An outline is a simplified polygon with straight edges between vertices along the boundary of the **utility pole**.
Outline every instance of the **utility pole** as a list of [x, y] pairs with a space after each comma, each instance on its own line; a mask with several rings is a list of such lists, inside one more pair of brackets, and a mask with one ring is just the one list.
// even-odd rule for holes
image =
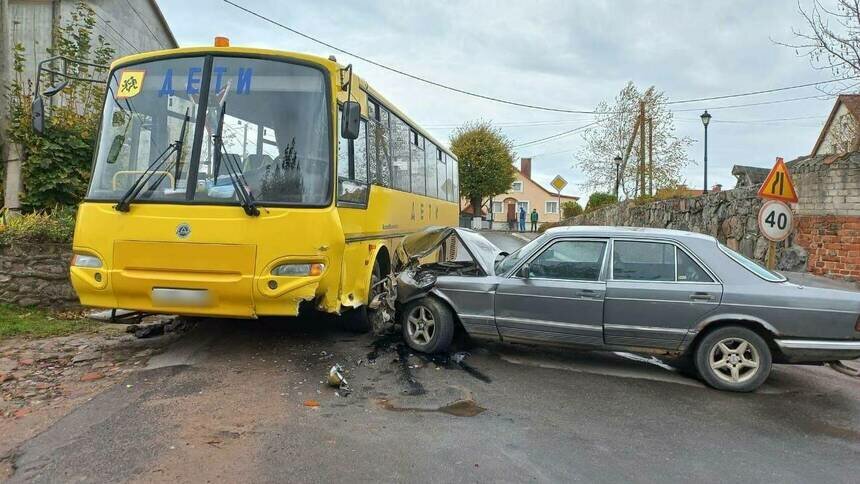
[[653, 152], [653, 118], [648, 117], [648, 159], [649, 167], [648, 165], [649, 189], [648, 194], [653, 195]]
[[640, 103], [639, 123], [640, 131], [639, 138], [640, 136], [639, 173], [639, 179], [638, 184], [641, 197], [645, 195], [645, 184], [646, 178], [645, 167], [646, 169], [645, 161], [646, 141], [645, 137], [646, 133], [645, 118], [645, 101], [640, 99], [639, 105]]
[[10, 109], [7, 90], [12, 80], [11, 37], [11, 27], [10, 10], [8, 0], [0, 0], [0, 157], [5, 172], [4, 205], [9, 211], [10, 215], [14, 215], [20, 210], [21, 172], [20, 149], [10, 141], [7, 135], [10, 124], [8, 117]]
[[[621, 179], [625, 172], [627, 163], [640, 126], [641, 119], [637, 116], [632, 132], [631, 136], [627, 145], [625, 149], [624, 154], [622, 158], [620, 170], [620, 174], [616, 179]], [[638, 187], [634, 191], [634, 197], [635, 197]], [[635, 179], [638, 181], [638, 178]]]

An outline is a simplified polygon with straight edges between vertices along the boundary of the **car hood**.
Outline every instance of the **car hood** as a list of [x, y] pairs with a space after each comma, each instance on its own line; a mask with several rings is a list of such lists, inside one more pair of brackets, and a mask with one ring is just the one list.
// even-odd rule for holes
[[413, 263], [437, 250], [445, 240], [452, 236], [456, 236], [486, 274], [490, 275], [494, 273], [494, 265], [498, 256], [502, 251], [479, 233], [468, 229], [442, 226], [431, 226], [405, 237], [397, 251], [399, 264], [401, 268]]

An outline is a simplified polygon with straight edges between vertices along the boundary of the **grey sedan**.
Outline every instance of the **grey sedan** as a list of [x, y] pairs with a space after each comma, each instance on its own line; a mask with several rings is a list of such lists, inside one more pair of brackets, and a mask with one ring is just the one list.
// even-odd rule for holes
[[773, 363], [815, 363], [860, 358], [860, 293], [808, 287], [789, 283], [782, 275], [769, 271], [709, 236], [694, 233], [655, 229], [607, 227], [564, 227], [552, 229], [511, 254], [505, 254], [478, 233], [465, 229], [432, 227], [406, 238], [398, 251], [397, 294], [404, 339], [415, 350], [431, 353], [447, 350], [458, 327], [474, 338], [498, 341], [577, 346], [584, 348], [659, 354], [690, 364], [707, 384], [722, 390], [753, 391], [767, 379]]

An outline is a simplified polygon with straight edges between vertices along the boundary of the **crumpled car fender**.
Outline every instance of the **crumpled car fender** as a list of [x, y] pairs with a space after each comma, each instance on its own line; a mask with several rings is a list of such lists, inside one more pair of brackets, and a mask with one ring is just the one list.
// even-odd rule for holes
[[397, 275], [397, 300], [398, 304], [406, 304], [427, 295], [434, 289], [436, 281], [436, 277], [432, 274], [428, 272], [419, 272], [416, 267], [412, 266], [401, 272]]

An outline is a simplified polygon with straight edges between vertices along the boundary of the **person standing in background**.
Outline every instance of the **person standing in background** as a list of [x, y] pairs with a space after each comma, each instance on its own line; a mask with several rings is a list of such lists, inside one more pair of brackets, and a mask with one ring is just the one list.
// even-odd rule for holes
[[537, 232], [538, 223], [539, 219], [539, 215], [536, 209], [533, 209], [530, 215], [531, 227], [531, 231], [533, 232]]
[[525, 229], [526, 212], [522, 205], [519, 209], [519, 231], [524, 233]]

